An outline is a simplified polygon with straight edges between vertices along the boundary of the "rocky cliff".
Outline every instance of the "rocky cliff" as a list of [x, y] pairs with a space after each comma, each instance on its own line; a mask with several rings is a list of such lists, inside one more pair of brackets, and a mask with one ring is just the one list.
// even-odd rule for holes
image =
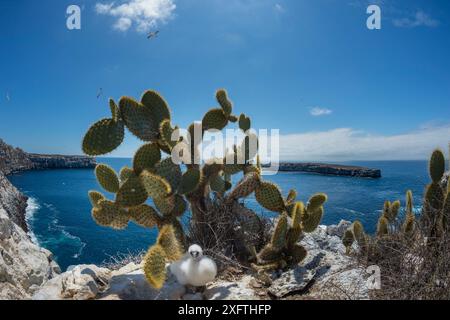
[[25, 214], [26, 198], [12, 185], [0, 171], [0, 299], [29, 299], [37, 289], [47, 281], [60, 273], [60, 269], [49, 251], [39, 247], [31, 241], [26, 231]]
[[0, 138], [0, 171], [7, 175], [17, 172], [28, 170], [55, 169], [70, 168], [94, 168], [96, 164], [95, 159], [91, 157], [82, 156], [62, 155], [35, 154], [26, 152], [19, 148], [15, 148], [7, 144], [2, 140]]
[[74, 168], [91, 168], [95, 166], [95, 160], [89, 157], [77, 156], [45, 155], [29, 154], [19, 148], [13, 148], [0, 139], [0, 299], [28, 299], [45, 283], [61, 272], [59, 266], [53, 259], [52, 253], [33, 243], [27, 233], [28, 229], [25, 218], [27, 203], [27, 197], [20, 193], [9, 181], [6, 176], [21, 171], [43, 169]]
[[381, 171], [378, 169], [373, 169], [364, 167], [356, 166], [350, 166], [330, 164], [318, 163], [281, 163], [278, 165], [279, 171], [294, 172], [305, 172], [321, 174], [325, 175], [348, 176], [354, 177], [375, 178], [381, 178]]

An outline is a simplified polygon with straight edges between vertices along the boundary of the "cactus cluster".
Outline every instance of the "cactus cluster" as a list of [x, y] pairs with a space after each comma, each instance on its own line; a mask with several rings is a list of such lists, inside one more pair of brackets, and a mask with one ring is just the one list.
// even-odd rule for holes
[[[302, 201], [296, 201], [296, 190], [291, 190], [285, 200], [282, 198], [278, 188], [275, 189], [271, 187], [274, 194], [268, 199], [276, 199], [277, 206], [273, 206], [274, 211], [279, 212], [280, 216], [277, 221], [270, 242], [264, 246], [260, 252], [256, 255], [257, 260], [253, 267], [258, 270], [265, 270], [282, 269], [288, 266], [297, 264], [305, 258], [307, 253], [305, 248], [298, 243], [303, 238], [304, 234], [313, 232], [319, 225], [324, 212], [323, 205], [327, 200], [326, 194], [317, 194], [310, 198], [306, 207]], [[259, 187], [268, 188], [263, 181]]]
[[[397, 217], [401, 207], [400, 201], [391, 202], [386, 200], [383, 208], [382, 213], [378, 221], [376, 235], [379, 240], [386, 236], [392, 234], [400, 234], [408, 239], [412, 238], [420, 231], [430, 244], [432, 243], [443, 234], [449, 232], [450, 228], [449, 222], [450, 214], [450, 182], [445, 186], [442, 185], [443, 178], [445, 173], [445, 156], [441, 150], [435, 150], [432, 154], [429, 164], [429, 175], [431, 179], [431, 183], [426, 186], [422, 209], [422, 213], [420, 219], [422, 230], [419, 230], [414, 211], [412, 191], [407, 191], [404, 210], [405, 214], [403, 222], [399, 225]], [[356, 221], [345, 233], [342, 239], [343, 243], [347, 249], [348, 252], [356, 239], [360, 247], [364, 247], [359, 240], [355, 228], [356, 224], [361, 225]], [[362, 225], [356, 228], [362, 231]], [[364, 241], [367, 245], [368, 235]]]
[[[201, 122], [200, 139], [193, 134], [200, 125], [196, 123], [189, 125], [187, 137], [173, 137], [177, 127], [172, 125], [172, 116], [168, 104], [157, 92], [149, 90], [144, 93], [139, 102], [129, 97], [122, 97], [118, 104], [110, 100], [111, 118], [103, 119], [92, 125], [84, 136], [82, 148], [87, 155], [96, 156], [106, 154], [116, 149], [123, 141], [125, 128], [144, 143], [133, 156], [132, 167], [125, 166], [117, 173], [105, 163], [97, 165], [95, 172], [99, 185], [107, 192], [114, 195], [114, 200], [109, 199], [99, 191], [90, 191], [89, 196], [92, 206], [92, 217], [101, 226], [123, 229], [131, 222], [147, 228], [158, 228], [159, 234], [156, 243], [150, 247], [144, 259], [144, 273], [152, 287], [159, 288], [163, 285], [166, 275], [166, 263], [176, 260], [184, 253], [187, 244], [193, 235], [210, 239], [218, 239], [214, 228], [214, 216], [225, 215], [224, 210], [230, 210], [231, 238], [243, 240], [241, 244], [235, 244], [235, 248], [244, 248], [250, 257], [257, 256], [257, 265], [282, 267], [299, 262], [307, 255], [305, 249], [297, 244], [303, 233], [316, 230], [324, 212], [323, 205], [327, 197], [321, 193], [313, 196], [306, 206], [296, 200], [297, 193], [293, 190], [284, 199], [278, 186], [262, 179], [259, 158], [255, 149], [250, 146], [258, 140], [251, 130], [251, 119], [243, 114], [239, 116], [233, 115], [233, 106], [225, 90], [217, 90], [216, 97], [219, 107], [208, 110]], [[195, 162], [195, 151], [201, 142], [205, 131], [211, 129], [222, 130], [230, 123], [236, 123], [246, 136], [240, 146], [234, 146], [233, 151], [222, 159], [214, 159], [203, 164]], [[243, 205], [242, 200], [253, 194], [261, 206], [280, 215], [269, 244], [253, 241], [262, 231], [260, 219], [257, 214]], [[180, 219], [188, 209], [191, 213], [190, 233], [185, 233]], [[176, 164], [170, 156], [180, 145], [185, 147], [182, 152], [183, 166]], [[234, 188], [231, 183], [231, 176], [240, 173], [244, 176]], [[229, 163], [228, 158], [234, 159], [233, 163]], [[210, 194], [216, 195], [211, 199]]]
[[426, 186], [425, 192], [424, 203], [422, 213], [425, 224], [428, 226], [429, 232], [428, 236], [432, 238], [440, 237], [438, 236], [444, 232], [447, 232], [450, 228], [449, 224], [450, 210], [450, 183], [448, 182], [447, 186], [442, 186], [441, 182], [444, 176], [445, 170], [445, 156], [441, 150], [435, 150], [432, 155], [429, 164], [429, 174], [432, 182]]

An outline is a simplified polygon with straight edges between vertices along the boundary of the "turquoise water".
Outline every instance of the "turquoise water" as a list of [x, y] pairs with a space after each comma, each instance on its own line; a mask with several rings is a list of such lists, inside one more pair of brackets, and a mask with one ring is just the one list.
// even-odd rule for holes
[[[87, 196], [88, 191], [94, 189], [100, 190], [92, 170], [83, 170], [63, 170], [31, 171], [9, 177], [12, 183], [30, 197], [27, 216], [32, 236], [39, 244], [53, 252], [60, 266], [64, 269], [73, 264], [88, 263], [99, 264], [109, 260], [111, 256], [121, 253], [137, 252], [148, 248], [153, 242], [156, 236], [155, 231], [142, 228], [132, 224], [125, 231], [117, 231], [97, 226], [90, 217], [91, 206]], [[329, 197], [324, 218], [323, 224], [337, 224], [341, 219], [362, 221], [368, 231], [373, 232], [384, 201], [400, 199], [403, 204], [405, 192], [410, 188], [416, 196], [416, 206], [420, 207], [423, 190], [429, 179], [427, 173], [427, 163], [423, 161], [386, 161], [384, 162], [354, 162], [346, 164], [359, 165], [382, 169], [383, 178], [377, 180], [360, 178], [325, 176], [303, 173], [280, 173], [275, 176], [267, 176], [266, 179], [277, 182], [285, 195], [291, 187], [297, 189], [300, 199], [306, 201], [309, 196], [317, 192], [326, 192]], [[117, 170], [126, 165], [130, 165], [131, 159], [114, 159], [108, 158], [97, 161], [108, 163]], [[258, 212], [264, 213], [253, 199], [246, 199], [247, 204]]]

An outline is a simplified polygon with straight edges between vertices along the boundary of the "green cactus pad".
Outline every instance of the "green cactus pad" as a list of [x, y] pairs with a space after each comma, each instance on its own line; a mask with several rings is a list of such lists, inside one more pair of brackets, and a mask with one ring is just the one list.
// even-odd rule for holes
[[188, 194], [192, 192], [196, 189], [199, 184], [201, 178], [201, 174], [200, 170], [193, 168], [191, 168], [186, 171], [183, 175], [180, 184], [178, 188], [178, 193], [181, 194]]
[[280, 250], [284, 248], [286, 244], [286, 241], [288, 229], [288, 221], [287, 216], [284, 214], [279, 218], [271, 238], [270, 242], [273, 248], [277, 249], [275, 250]]
[[115, 203], [111, 201], [107, 200], [100, 200], [97, 206], [92, 209], [92, 216], [94, 220], [98, 225], [109, 227], [120, 230], [126, 228], [129, 220], [129, 216], [126, 210], [122, 209]]
[[111, 152], [117, 148], [122, 142], [124, 138], [124, 125], [122, 121], [115, 121], [112, 119], [102, 119], [91, 126], [88, 131], [84, 137], [82, 144], [82, 148], [84, 153], [91, 156], [97, 156], [106, 154]]
[[239, 121], [239, 127], [242, 131], [247, 132], [251, 127], [251, 122], [250, 118], [245, 115], [246, 114], [241, 114], [238, 121]]
[[228, 98], [227, 93], [224, 89], [221, 89], [216, 92], [216, 98], [221, 107], [223, 111], [226, 116], [230, 116], [232, 112], [232, 104]]
[[388, 220], [390, 223], [394, 223], [398, 215], [401, 205], [400, 201], [397, 200], [397, 201], [392, 202], [389, 208], [388, 214], [384, 216], [388, 219]]
[[162, 96], [161, 96], [156, 92], [151, 90], [147, 90], [143, 95], [141, 99], [141, 103], [145, 106], [150, 109], [154, 119], [158, 125], [158, 129], [160, 124], [164, 120], [170, 120], [171, 116], [169, 107], [167, 103]]
[[152, 228], [161, 224], [162, 223], [162, 219], [154, 208], [146, 204], [142, 204], [135, 207], [130, 208], [128, 212], [131, 219], [137, 224], [143, 227]]
[[122, 183], [126, 181], [130, 176], [134, 174], [134, 170], [129, 167], [125, 166], [120, 170], [119, 176], [120, 180]]
[[236, 199], [245, 198], [254, 192], [256, 189], [260, 184], [260, 176], [256, 173], [252, 173], [246, 174], [238, 183], [229, 196], [230, 199]]
[[347, 229], [344, 234], [343, 239], [342, 237], [342, 242], [347, 249], [347, 252], [349, 249], [353, 244], [355, 240], [354, 235], [351, 229]]
[[290, 250], [300, 239], [303, 233], [303, 231], [300, 225], [297, 225], [297, 226], [290, 228], [289, 229], [287, 235], [287, 248]]
[[172, 189], [173, 190], [177, 190], [177, 189], [181, 182], [182, 176], [182, 172], [180, 166], [176, 164], [173, 162], [171, 157], [169, 157], [158, 163], [155, 167], [155, 173], [165, 179], [170, 185]]
[[413, 195], [411, 190], [408, 190], [406, 194], [406, 214], [413, 214]]
[[314, 232], [319, 225], [323, 216], [324, 211], [323, 207], [319, 207], [318, 209], [312, 212], [310, 211], [311, 212], [306, 211], [302, 217], [302, 228], [304, 232], [309, 233]]
[[382, 215], [378, 221], [377, 228], [377, 236], [380, 237], [381, 237], [388, 234], [389, 230], [389, 222], [387, 218], [383, 216]]
[[285, 204], [278, 186], [270, 182], [261, 182], [258, 187], [255, 191], [255, 195], [256, 199], [261, 206], [271, 211], [278, 212], [282, 212], [285, 208]]
[[239, 119], [237, 116], [233, 115], [229, 115], [228, 117], [228, 121], [232, 123], [234, 123], [238, 122], [238, 118]]
[[202, 123], [203, 129], [206, 130], [214, 129], [221, 130], [225, 128], [228, 122], [228, 118], [224, 113], [222, 109], [211, 109], [211, 110], [207, 112], [203, 118]]
[[166, 279], [166, 258], [164, 249], [159, 245], [153, 245], [149, 250], [143, 259], [144, 263], [144, 274], [146, 278], [150, 285], [156, 289], [160, 289], [163, 285]]
[[104, 189], [109, 192], [114, 193], [116, 193], [119, 189], [119, 179], [117, 175], [113, 169], [109, 166], [105, 164], [98, 164], [95, 169], [95, 173], [97, 180], [102, 187]]
[[415, 226], [415, 216], [412, 214], [408, 213], [405, 217], [405, 220], [402, 227], [403, 231], [406, 235], [410, 235], [414, 232]]
[[327, 195], [322, 193], [318, 193], [320, 194], [316, 194], [311, 197], [308, 202], [307, 209], [309, 212], [313, 212], [315, 211], [324, 204], [327, 200]]
[[443, 190], [439, 184], [435, 183], [431, 183], [426, 187], [425, 194], [425, 202], [426, 206], [433, 210], [437, 212], [441, 210], [443, 205], [444, 198], [444, 194]]
[[172, 128], [171, 121], [167, 119], [162, 122], [161, 122], [159, 130], [160, 132], [161, 138], [165, 145], [168, 146], [168, 150], [170, 151], [178, 142], [179, 141], [173, 141], [172, 138], [173, 132], [176, 130]]
[[257, 255], [258, 263], [264, 263], [276, 261], [280, 259], [281, 259], [281, 251], [277, 249], [274, 248], [271, 244], [267, 244]]
[[307, 256], [307, 252], [305, 248], [301, 245], [298, 244], [294, 245], [290, 251], [290, 254], [292, 259], [291, 263], [294, 265], [296, 265], [303, 261], [306, 257]]
[[154, 168], [157, 163], [161, 160], [161, 151], [156, 143], [148, 143], [140, 147], [135, 154], [133, 160], [133, 169], [138, 176], [143, 170], [150, 170]]
[[169, 196], [157, 198], [154, 198], [153, 201], [157, 209], [165, 216], [170, 216], [175, 206], [175, 195], [169, 195]]
[[118, 121], [119, 119], [119, 109], [117, 105], [114, 101], [113, 99], [109, 99], [109, 104], [111, 112], [112, 118], [114, 121]]
[[441, 180], [445, 172], [445, 158], [443, 152], [440, 150], [435, 150], [432, 155], [430, 161], [429, 166], [429, 170], [430, 176], [433, 182], [438, 184]]
[[286, 202], [286, 204], [290, 204], [292, 203], [296, 200], [297, 196], [297, 191], [295, 189], [291, 189], [288, 194], [286, 198], [285, 204]]
[[303, 203], [299, 201], [295, 203], [291, 211], [292, 211], [291, 217], [292, 219], [292, 226], [295, 227], [300, 226], [302, 217], [305, 211], [305, 207]]
[[137, 102], [133, 99], [128, 97], [122, 97], [119, 102], [119, 105], [121, 116], [127, 127], [135, 136], [144, 141], [157, 141], [159, 134], [159, 123], [157, 119], [155, 119], [150, 108], [141, 104]]
[[163, 178], [146, 170], [145, 170], [140, 174], [140, 179], [149, 196], [154, 199], [155, 198], [163, 198], [168, 196], [172, 191], [170, 184]]
[[175, 233], [174, 227], [169, 224], [162, 226], [157, 239], [157, 244], [161, 246], [165, 252], [166, 258], [170, 261], [175, 261], [180, 259], [183, 254], [181, 246], [179, 243]]
[[137, 206], [143, 204], [147, 200], [148, 196], [147, 192], [138, 176], [132, 174], [121, 186], [119, 190], [116, 195], [116, 202], [124, 207], [132, 207]]
[[105, 198], [103, 194], [97, 191], [91, 190], [93, 191], [89, 191], [88, 195], [91, 203], [93, 207], [97, 207], [100, 200], [104, 200]]

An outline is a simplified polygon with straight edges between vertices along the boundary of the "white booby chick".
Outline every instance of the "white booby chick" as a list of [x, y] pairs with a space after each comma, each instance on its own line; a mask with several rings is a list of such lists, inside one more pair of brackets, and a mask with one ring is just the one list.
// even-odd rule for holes
[[180, 284], [185, 285], [190, 285], [196, 287], [201, 287], [214, 280], [217, 274], [217, 267], [215, 262], [211, 258], [204, 256], [202, 248], [198, 245], [193, 245], [189, 247], [188, 251], [180, 260], [175, 262], [170, 265], [170, 270], [175, 276]]

